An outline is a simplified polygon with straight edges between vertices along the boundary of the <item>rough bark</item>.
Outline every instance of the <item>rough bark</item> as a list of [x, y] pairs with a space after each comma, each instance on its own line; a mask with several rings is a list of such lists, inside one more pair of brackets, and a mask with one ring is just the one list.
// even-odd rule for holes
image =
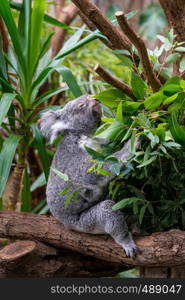
[[89, 21], [90, 20], [91, 24], [93, 23], [96, 27], [98, 29], [106, 36], [112, 45], [112, 48], [119, 49], [125, 49], [129, 50], [130, 46], [126, 37], [122, 34], [118, 28], [113, 25], [112, 24], [109, 20], [94, 3], [91, 2], [91, 0], [72, 0], [72, 1], [86, 17]]
[[174, 31], [175, 34], [177, 35], [176, 38], [179, 42], [185, 41], [185, 17], [184, 19], [185, 13], [185, 4], [184, 0], [159, 0], [160, 3], [166, 15], [170, 27], [173, 27]]
[[123, 92], [132, 99], [135, 100], [136, 100], [136, 98], [133, 93], [131, 88], [130, 87], [130, 86], [123, 82], [122, 81], [111, 74], [101, 66], [98, 63], [95, 68], [95, 72], [108, 83], [115, 87]]
[[154, 71], [148, 55], [147, 49], [143, 40], [131, 27], [127, 21], [126, 17], [122, 11], [119, 11], [115, 14], [121, 29], [122, 29], [124, 33], [128, 38], [133, 45], [135, 46], [138, 51], [143, 67], [145, 75], [154, 92], [157, 92], [161, 86], [161, 84]]
[[92, 277], [113, 276], [120, 271], [123, 271], [123, 266], [117, 263], [102, 261], [98, 259], [72, 252], [53, 247], [37, 241], [23, 240], [17, 240], [4, 247], [0, 251], [0, 278], [17, 277], [40, 277], [44, 278], [49, 277]]
[[139, 248], [139, 253], [133, 258], [126, 257], [123, 249], [119, 246], [107, 235], [92, 235], [73, 231], [67, 229], [53, 217], [42, 216], [31, 214], [15, 212], [0, 211], [0, 237], [19, 239], [32, 240], [39, 241], [48, 245], [63, 249], [68, 249], [79, 253], [83, 255], [89, 256], [109, 262], [116, 263], [123, 266], [125, 264], [131, 266], [163, 267], [180, 266], [185, 265], [185, 232], [178, 230], [171, 230], [167, 232], [155, 233], [149, 236], [141, 237], [136, 239], [136, 243]]

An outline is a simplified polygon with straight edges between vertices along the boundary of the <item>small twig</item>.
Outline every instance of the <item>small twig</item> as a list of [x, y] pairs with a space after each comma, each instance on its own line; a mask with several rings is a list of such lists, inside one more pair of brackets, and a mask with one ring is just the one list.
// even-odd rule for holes
[[141, 61], [143, 65], [144, 72], [146, 77], [154, 92], [157, 92], [161, 86], [161, 84], [159, 80], [156, 76], [151, 64], [146, 47], [144, 42], [141, 37], [138, 36], [133, 30], [128, 23], [122, 11], [118, 11], [115, 15], [121, 28], [126, 36], [128, 37], [131, 43], [135, 46], [138, 51]]
[[137, 99], [135, 97], [130, 86], [120, 80], [111, 74], [101, 66], [98, 63], [95, 68], [95, 72], [101, 77], [108, 83], [115, 87], [123, 92], [132, 99], [135, 100]]

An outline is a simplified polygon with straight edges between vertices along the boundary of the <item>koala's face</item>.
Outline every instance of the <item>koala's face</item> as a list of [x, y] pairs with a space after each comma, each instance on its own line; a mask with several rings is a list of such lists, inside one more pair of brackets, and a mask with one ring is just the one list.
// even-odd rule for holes
[[99, 125], [100, 125], [101, 119], [102, 114], [101, 105], [98, 101], [89, 95], [85, 95], [87, 96], [82, 96], [66, 104], [63, 109], [55, 111], [49, 111], [43, 114], [40, 123], [40, 127], [42, 134], [48, 138], [52, 143], [59, 133], [66, 130], [70, 131], [74, 131], [78, 132], [82, 134], [89, 134], [96, 130]]

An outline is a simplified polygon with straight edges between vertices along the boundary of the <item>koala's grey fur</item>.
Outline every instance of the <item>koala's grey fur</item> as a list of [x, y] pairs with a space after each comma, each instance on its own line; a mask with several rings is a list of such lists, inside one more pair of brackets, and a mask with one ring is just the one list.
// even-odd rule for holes
[[[128, 256], [133, 256], [137, 248], [128, 229], [122, 212], [118, 211], [113, 211], [112, 206], [116, 203], [112, 200], [106, 198], [108, 185], [113, 177], [107, 177], [94, 173], [86, 173], [93, 163], [89, 161], [92, 159], [85, 149], [85, 144], [92, 148], [98, 146], [98, 141], [90, 138], [99, 125], [101, 120], [101, 104], [90, 96], [86, 95], [78, 98], [66, 104], [63, 109], [55, 111], [49, 111], [43, 114], [40, 123], [40, 128], [43, 135], [52, 142], [56, 138], [59, 133], [64, 132], [64, 136], [59, 145], [52, 163], [52, 167], [68, 175], [73, 190], [77, 190], [81, 184], [80, 194], [77, 201], [71, 200], [69, 205], [66, 209], [64, 206], [68, 195], [62, 196], [58, 194], [70, 183], [63, 181], [51, 168], [47, 188], [47, 200], [51, 213], [63, 223], [68, 228], [87, 233], [100, 234], [106, 233], [111, 235], [117, 243], [123, 247]], [[128, 144], [120, 151], [115, 153], [114, 156], [121, 160], [125, 160], [129, 155], [129, 145]], [[108, 164], [103, 166], [103, 168], [109, 170]]]

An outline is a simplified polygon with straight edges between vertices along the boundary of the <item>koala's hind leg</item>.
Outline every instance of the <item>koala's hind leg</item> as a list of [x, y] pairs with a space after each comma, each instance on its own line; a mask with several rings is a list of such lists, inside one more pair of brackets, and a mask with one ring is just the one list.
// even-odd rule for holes
[[78, 215], [79, 216], [71, 216], [71, 218], [68, 218], [69, 223], [65, 225], [67, 225], [71, 228], [75, 230], [95, 234], [101, 234], [105, 233], [110, 234], [115, 241], [125, 250], [127, 256], [132, 256], [136, 253], [137, 248], [132, 237], [131, 233], [129, 233], [127, 225], [125, 221], [124, 216], [120, 211], [113, 211], [112, 206], [116, 203], [111, 200], [104, 200], [96, 205]]

